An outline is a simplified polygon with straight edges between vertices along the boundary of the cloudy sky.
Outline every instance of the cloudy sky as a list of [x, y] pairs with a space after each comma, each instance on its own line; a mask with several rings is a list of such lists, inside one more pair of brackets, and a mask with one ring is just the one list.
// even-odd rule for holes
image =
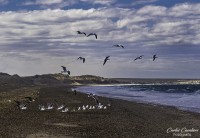
[[[11, 74], [18, 74], [22, 76], [51, 73], [60, 73], [62, 64], [71, 70], [72, 75], [82, 75], [89, 74], [107, 77], [162, 78], [200, 78], [200, 0], [0, 0], [0, 72], [5, 72]], [[78, 30], [88, 33], [95, 32], [98, 36], [97, 41], [93, 36], [87, 37], [76, 34]], [[79, 56], [86, 57], [86, 62], [84, 64], [76, 60]], [[125, 46], [124, 49], [111, 47], [115, 44], [121, 44]], [[133, 62], [134, 58], [141, 55], [144, 55], [143, 59]], [[110, 56], [110, 60], [103, 66], [103, 61], [106, 56]], [[153, 62], [152, 57], [155, 53], [159, 58]]]

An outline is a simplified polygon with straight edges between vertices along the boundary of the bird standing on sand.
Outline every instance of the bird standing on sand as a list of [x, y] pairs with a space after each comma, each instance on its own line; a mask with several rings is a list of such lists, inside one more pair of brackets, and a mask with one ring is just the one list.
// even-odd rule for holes
[[119, 47], [124, 48], [124, 46], [120, 44], [115, 44], [117, 45], [113, 45], [113, 47]]
[[54, 108], [53, 104], [51, 103], [47, 103], [47, 109], [50, 110]]
[[14, 100], [17, 105], [17, 107], [21, 110], [26, 110], [27, 108], [27, 104], [22, 103], [18, 101], [16, 101]]
[[85, 32], [77, 31], [78, 34], [84, 34], [86, 37], [86, 33]]
[[109, 57], [111, 56], [107, 56], [104, 60], [103, 66], [104, 65], [106, 65], [104, 64], [108, 61], [106, 60], [110, 60]]
[[77, 95], [77, 91], [75, 89], [74, 91], [75, 97]]
[[156, 58], [158, 58], [156, 54], [154, 55], [153, 56], [153, 60], [154, 62]]
[[75, 89], [71, 89], [72, 93], [73, 91], [76, 97], [77, 91]]
[[69, 110], [70, 109], [66, 108], [61, 111], [62, 112], [68, 112]]
[[84, 64], [85, 62], [85, 58], [81, 57], [80, 57], [76, 59], [78, 60], [82, 60], [83, 62]]
[[65, 66], [61, 66], [63, 69], [64, 70], [60, 72], [62, 73], [66, 73], [67, 71], [68, 75], [70, 75], [70, 71], [66, 69], [66, 67]]
[[142, 59], [143, 55], [140, 56], [134, 59], [134, 61], [139, 60], [137, 59]]
[[43, 105], [39, 105], [39, 110], [43, 111], [46, 110], [45, 106]]
[[36, 100], [31, 97], [24, 97], [29, 100], [27, 101], [30, 102], [34, 102]]
[[63, 105], [57, 107], [57, 110], [60, 110], [64, 108], [65, 107], [65, 103], [61, 104]]
[[97, 34], [93, 33], [89, 33], [91, 34], [87, 35], [88, 38], [89, 36], [94, 35], [97, 40]]

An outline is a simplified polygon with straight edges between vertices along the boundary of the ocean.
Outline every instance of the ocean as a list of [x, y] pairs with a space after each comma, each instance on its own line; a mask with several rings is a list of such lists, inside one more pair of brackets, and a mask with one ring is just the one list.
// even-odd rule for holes
[[185, 110], [200, 113], [200, 85], [194, 85], [186, 84], [188, 85], [183, 84], [179, 85], [165, 85], [161, 84], [157, 85], [147, 84], [134, 84], [126, 85], [120, 84], [122, 85], [105, 85], [83, 86], [76, 88], [79, 92], [80, 91], [84, 93], [93, 93], [97, 95], [107, 97], [126, 100], [131, 101], [133, 101], [141, 103], [147, 103], [151, 104], [160, 105], [172, 106], [177, 108], [181, 110]]

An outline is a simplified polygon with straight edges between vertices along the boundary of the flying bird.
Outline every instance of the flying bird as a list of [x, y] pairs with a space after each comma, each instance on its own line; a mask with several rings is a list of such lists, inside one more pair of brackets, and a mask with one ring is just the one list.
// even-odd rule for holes
[[97, 40], [97, 34], [93, 33], [89, 33], [91, 34], [87, 35], [88, 38], [89, 36], [94, 35]]
[[88, 97], [92, 97], [95, 101], [98, 106], [99, 104], [98, 97], [94, 94], [92, 93], [91, 92], [88, 96]]
[[156, 54], [154, 55], [153, 56], [153, 60], [154, 62], [156, 58], [158, 58]]
[[76, 59], [78, 60], [82, 60], [83, 62], [84, 64], [85, 62], [85, 58], [81, 57], [80, 57]]
[[110, 60], [109, 57], [111, 56], [107, 56], [104, 60], [103, 66], [104, 65], [106, 65], [104, 64], [108, 61], [106, 60]]
[[113, 45], [113, 47], [119, 47], [124, 48], [124, 46], [120, 44], [115, 44], [117, 45]]
[[60, 72], [62, 73], [66, 73], [67, 71], [68, 75], [70, 75], [70, 71], [66, 69], [66, 67], [65, 66], [61, 66], [63, 69], [64, 70]]
[[78, 34], [84, 34], [86, 37], [86, 33], [85, 32], [77, 31]]
[[139, 60], [137, 59], [142, 59], [143, 55], [140, 56], [134, 59], [134, 61]]

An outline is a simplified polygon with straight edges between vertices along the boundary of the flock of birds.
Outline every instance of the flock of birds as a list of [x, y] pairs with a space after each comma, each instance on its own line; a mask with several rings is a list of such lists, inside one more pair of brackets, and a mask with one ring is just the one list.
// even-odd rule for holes
[[[109, 104], [106, 106], [101, 104], [98, 99], [98, 97], [94, 94], [91, 93], [87, 96], [93, 98], [95, 100], [96, 104], [95, 106], [93, 105], [87, 105], [79, 106], [77, 109], [75, 108], [70, 111], [73, 111], [87, 110], [98, 109], [106, 109], [108, 108], [106, 107], [111, 105]], [[40, 105], [39, 104], [38, 109], [42, 111], [46, 110], [50, 110], [54, 109], [61, 110], [61, 112], [68, 112], [69, 110], [69, 108], [64, 104], [63, 104], [59, 106], [57, 102], [55, 104], [51, 103], [47, 103], [47, 105]], [[25, 110], [29, 107], [26, 106], [30, 103], [35, 101], [36, 100], [31, 97], [25, 97], [28, 101], [26, 103], [18, 102], [20, 101], [15, 101], [15, 102], [20, 110]], [[92, 33], [86, 34], [85, 32], [77, 31], [77, 33], [81, 35], [85, 35], [87, 37], [94, 36], [97, 40], [97, 35], [96, 33]], [[70, 75], [70, 71], [64, 66], [61, 66], [63, 70], [62, 69], [61, 73], [68, 73], [66, 74]], [[110, 61], [110, 56], [106, 56], [103, 62], [103, 67], [107, 62], [109, 59]], [[116, 44], [112, 46], [115, 47], [124, 48], [126, 47], [120, 44]], [[83, 57], [78, 57], [77, 60], [81, 60], [84, 64], [86, 60], [84, 57]], [[144, 55], [142, 55], [135, 58], [134, 61], [142, 59]], [[155, 61], [157, 57], [158, 58], [156, 54], [154, 55], [153, 56], [153, 61]], [[76, 96], [76, 90], [72, 90], [75, 94]]]
[[[68, 107], [67, 107], [65, 103], [64, 103], [60, 105], [59, 105], [57, 100], [54, 100], [54, 103], [48, 103], [45, 105], [41, 105], [43, 104], [38, 105], [38, 109], [41, 111], [46, 111], [53, 110], [53, 109], [58, 111], [65, 112], [73, 112], [89, 110], [102, 109], [106, 110], [107, 108], [111, 106], [110, 104], [104, 105], [99, 102], [97, 95], [96, 95], [92, 93], [88, 94], [89, 99], [90, 97], [94, 99], [95, 101], [95, 105], [84, 105], [76, 107], [71, 109]], [[15, 102], [18, 109], [21, 110], [26, 110], [28, 109], [28, 105], [31, 103], [36, 101], [37, 100], [31, 97], [23, 97], [27, 100], [24, 102], [22, 102], [14, 100], [14, 102]], [[77, 91], [73, 89], [71, 90], [73, 91], [75, 96], [77, 95]]]
[[[85, 32], [77, 31], [77, 34], [87, 36], [85, 37], [94, 36], [97, 40], [97, 34], [96, 33], [92, 33], [86, 34]], [[70, 75], [70, 71], [68, 70], [67, 69], [65, 66], [61, 66], [63, 70], [63, 71], [60, 72], [63, 73], [68, 73], [68, 75]], [[104, 59], [103, 63], [103, 67], [105, 65], [108, 60], [110, 60], [110, 56], [108, 56]], [[114, 47], [124, 48], [126, 47], [120, 44], [116, 44], [111, 47]], [[86, 59], [83, 57], [78, 57], [77, 60], [82, 60], [83, 63], [85, 63]], [[133, 60], [135, 61], [141, 59], [143, 59], [141, 58], [145, 55], [142, 55], [137, 57]], [[153, 57], [153, 61], [157, 60], [155, 59], [158, 58], [156, 54], [154, 54]]]

